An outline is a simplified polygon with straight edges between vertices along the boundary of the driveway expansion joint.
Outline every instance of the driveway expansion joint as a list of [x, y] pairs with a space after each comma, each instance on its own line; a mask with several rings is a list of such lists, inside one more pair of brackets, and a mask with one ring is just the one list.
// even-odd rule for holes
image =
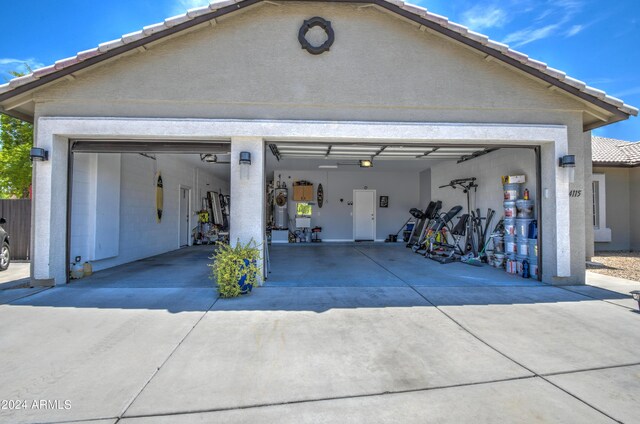
[[124, 417], [127, 411], [135, 402], [141, 394], [151, 382], [157, 375], [164, 365], [170, 360], [173, 355], [182, 344], [200, 323], [204, 318], [211, 310], [220, 298], [219, 294], [208, 308], [199, 318], [195, 323], [184, 336], [176, 345], [171, 351], [165, 359], [155, 370], [139, 391], [134, 395], [132, 400], [126, 405], [124, 409], [119, 415], [115, 424], [119, 422], [122, 417]]
[[431, 387], [412, 389], [360, 394], [343, 396], [329, 397], [268, 403], [248, 405], [233, 407], [213, 408], [151, 414], [123, 415], [117, 419], [130, 419], [160, 417], [208, 413], [242, 410], [281, 406], [303, 404], [331, 401], [376, 397], [380, 396], [423, 392], [456, 388], [491, 384], [512, 381], [534, 379], [538, 377], [534, 375], [516, 377], [468, 383], [464, 383]]
[[[354, 248], [357, 250], [368, 258], [404, 283], [426, 301], [454, 323], [470, 335], [486, 346], [499, 354], [508, 360], [519, 366], [530, 373], [535, 377], [539, 378], [551, 385], [562, 391], [589, 407], [615, 422], [621, 423], [621, 422], [603, 411], [577, 396], [554, 383], [540, 374], [520, 363], [506, 354], [502, 352], [475, 334], [469, 329], [464, 326], [431, 301], [413, 286], [398, 276], [366, 254], [358, 249]], [[549, 287], [555, 287], [550, 285], [544, 284]]]

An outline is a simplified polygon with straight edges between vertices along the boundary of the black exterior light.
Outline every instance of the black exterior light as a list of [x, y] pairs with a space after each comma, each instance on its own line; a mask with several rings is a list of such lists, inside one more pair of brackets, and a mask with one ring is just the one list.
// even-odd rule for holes
[[630, 292], [634, 300], [638, 302], [638, 312], [640, 312], [640, 290], [635, 290]]
[[239, 164], [242, 165], [251, 165], [251, 153], [249, 152], [240, 152], [239, 160]]
[[48, 161], [48, 151], [42, 148], [39, 148], [35, 147], [30, 149], [30, 158], [32, 162], [35, 161]]
[[563, 155], [559, 160], [559, 166], [562, 168], [567, 170], [570, 184], [575, 182], [575, 168], [576, 166], [575, 155]]
[[373, 167], [373, 162], [370, 160], [360, 160], [359, 163], [360, 167], [363, 168], [369, 168]]
[[563, 168], [575, 168], [576, 164], [575, 157], [575, 155], [565, 155], [559, 159], [559, 166]]

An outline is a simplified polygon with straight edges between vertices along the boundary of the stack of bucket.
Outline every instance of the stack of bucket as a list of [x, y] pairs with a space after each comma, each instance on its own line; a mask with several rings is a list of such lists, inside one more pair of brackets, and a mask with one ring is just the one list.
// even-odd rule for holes
[[537, 223], [534, 219], [535, 204], [533, 200], [522, 198], [522, 183], [509, 183], [504, 185], [504, 225], [505, 233], [504, 238], [506, 269], [508, 273], [523, 275], [525, 260], [529, 265], [529, 275], [533, 278], [537, 278], [538, 262], [537, 233]]

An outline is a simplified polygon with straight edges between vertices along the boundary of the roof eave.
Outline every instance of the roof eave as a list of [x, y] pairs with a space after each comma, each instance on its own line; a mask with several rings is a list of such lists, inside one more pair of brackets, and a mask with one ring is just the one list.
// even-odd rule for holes
[[640, 167], [640, 162], [633, 163], [615, 162], [600, 162], [592, 161], [592, 166], [595, 167], [599, 167], [620, 168], [633, 168]]
[[34, 116], [20, 112], [16, 110], [5, 110], [4, 108], [0, 107], [0, 113], [32, 124], [34, 123]]

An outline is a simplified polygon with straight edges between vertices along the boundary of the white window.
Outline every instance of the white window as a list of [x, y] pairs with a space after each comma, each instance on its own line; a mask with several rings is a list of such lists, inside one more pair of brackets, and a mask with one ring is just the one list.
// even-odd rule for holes
[[592, 201], [593, 222], [594, 232], [594, 242], [611, 242], [611, 230], [606, 225], [606, 195], [605, 174], [593, 174], [592, 189], [593, 196]]

